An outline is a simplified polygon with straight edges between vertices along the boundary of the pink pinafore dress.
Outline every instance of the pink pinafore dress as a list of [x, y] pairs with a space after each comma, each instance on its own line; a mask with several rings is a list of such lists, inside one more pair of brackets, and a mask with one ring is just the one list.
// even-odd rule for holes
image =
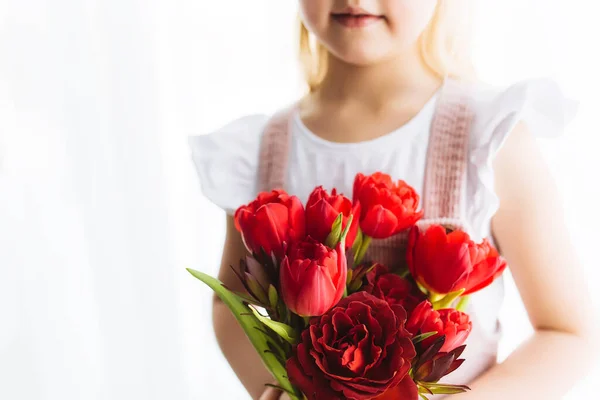
[[[472, 108], [472, 98], [468, 90], [456, 80], [446, 79], [437, 100], [436, 109], [431, 125], [424, 180], [423, 201], [424, 218], [418, 224], [423, 227], [432, 224], [441, 224], [466, 230], [469, 225], [465, 220], [465, 191], [470, 129], [473, 115]], [[267, 124], [262, 139], [259, 166], [259, 190], [264, 191], [286, 187], [287, 166], [290, 143], [290, 123], [295, 105], [274, 115]], [[485, 332], [471, 304], [467, 310], [473, 322], [473, 329], [462, 357], [467, 359], [460, 368], [443, 379], [442, 382], [456, 384], [468, 384], [496, 363], [500, 333], [499, 329], [492, 334]], [[388, 239], [373, 240], [365, 259], [374, 260], [392, 267], [403, 266], [408, 233], [404, 231]], [[438, 395], [430, 398], [438, 400], [445, 396]], [[394, 180], [403, 177], [392, 176]]]

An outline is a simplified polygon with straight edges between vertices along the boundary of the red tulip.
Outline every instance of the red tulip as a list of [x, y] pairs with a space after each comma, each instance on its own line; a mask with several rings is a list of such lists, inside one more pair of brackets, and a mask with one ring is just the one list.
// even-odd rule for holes
[[477, 245], [477, 255], [475, 263], [471, 272], [467, 277], [459, 281], [455, 286], [466, 289], [463, 295], [468, 295], [478, 291], [490, 285], [494, 280], [502, 275], [507, 266], [506, 261], [501, 257], [496, 249], [486, 239], [479, 245]]
[[381, 239], [389, 237], [414, 225], [423, 216], [423, 211], [417, 211], [420, 198], [414, 189], [402, 180], [394, 183], [389, 175], [378, 172], [369, 176], [358, 174], [354, 180], [353, 197], [355, 203], [360, 203], [361, 207], [360, 226], [365, 235], [374, 238]]
[[324, 314], [342, 298], [346, 286], [347, 270], [347, 263], [344, 249], [339, 246], [333, 250], [308, 236], [305, 240], [293, 244], [287, 256], [283, 260], [280, 271], [280, 282], [282, 298], [289, 309], [299, 315], [304, 316], [318, 316]]
[[289, 195], [281, 190], [260, 193], [256, 200], [245, 206], [240, 207], [235, 214], [235, 226], [242, 233], [243, 239], [249, 251], [259, 255], [264, 251], [270, 257], [273, 253], [279, 261], [284, 256], [285, 246], [292, 241], [301, 239], [305, 237], [305, 212], [301, 202], [297, 197]]
[[410, 234], [407, 252], [407, 263], [411, 273], [415, 280], [428, 290], [440, 294], [445, 294], [465, 289], [464, 295], [472, 293], [485, 287], [503, 272], [506, 264], [493, 247], [485, 240], [480, 244], [474, 243], [466, 233], [460, 230], [455, 230], [448, 233], [444, 227], [439, 225], [433, 225], [424, 231], [415, 226]]
[[408, 319], [406, 327], [408, 331], [415, 335], [432, 332], [437, 332], [437, 334], [422, 341], [422, 348], [427, 348], [441, 336], [445, 336], [445, 341], [440, 350], [442, 352], [449, 352], [463, 345], [467, 339], [472, 329], [472, 323], [467, 314], [453, 309], [449, 309], [433, 310], [432, 304], [427, 299], [417, 306]]
[[353, 207], [351, 200], [342, 195], [337, 193], [336, 189], [333, 189], [330, 196], [321, 186], [315, 189], [311, 194], [306, 205], [307, 234], [324, 244], [332, 229], [333, 223], [340, 213], [343, 214], [342, 227], [343, 231], [345, 228], [349, 217], [352, 213], [353, 219], [346, 240], [346, 248], [351, 248], [358, 232], [360, 209], [359, 203]]

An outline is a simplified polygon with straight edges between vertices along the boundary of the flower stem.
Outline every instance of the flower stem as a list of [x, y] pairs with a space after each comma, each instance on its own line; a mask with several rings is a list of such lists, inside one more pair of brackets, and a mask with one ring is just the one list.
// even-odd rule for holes
[[355, 265], [359, 265], [362, 261], [367, 251], [372, 239], [371, 237], [364, 235], [363, 234], [362, 242], [358, 252], [355, 258]]
[[430, 299], [431, 303], [437, 303], [441, 301], [445, 296], [444, 294], [440, 294], [432, 292], [430, 292], [429, 297], [429, 301]]
[[440, 299], [437, 299], [437, 301], [432, 301], [433, 306], [434, 310], [449, 308], [455, 300], [461, 296], [461, 294], [466, 290], [462, 289], [461, 290], [449, 293], [445, 295], [441, 295], [444, 296]]
[[465, 296], [461, 297], [458, 303], [456, 308], [457, 310], [465, 313], [470, 300], [470, 296], [466, 295], [468, 296]]

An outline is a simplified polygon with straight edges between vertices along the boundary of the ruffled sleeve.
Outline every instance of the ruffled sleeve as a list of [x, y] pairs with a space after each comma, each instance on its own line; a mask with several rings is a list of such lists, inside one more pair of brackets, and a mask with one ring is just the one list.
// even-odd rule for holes
[[471, 132], [467, 192], [468, 201], [467, 216], [472, 228], [479, 239], [490, 235], [490, 222], [499, 207], [499, 200], [494, 189], [493, 159], [511, 132], [519, 122], [524, 122], [535, 137], [550, 138], [557, 137], [563, 133], [566, 126], [574, 117], [577, 109], [577, 103], [566, 98], [556, 83], [550, 80], [540, 79], [518, 83], [502, 91], [489, 89], [478, 91], [475, 96], [475, 115]]
[[268, 119], [267, 115], [250, 115], [236, 120], [209, 134], [188, 137], [192, 157], [199, 179], [202, 192], [209, 200], [229, 214], [233, 214], [238, 207], [249, 202], [257, 196], [257, 172], [261, 138], [263, 129]]

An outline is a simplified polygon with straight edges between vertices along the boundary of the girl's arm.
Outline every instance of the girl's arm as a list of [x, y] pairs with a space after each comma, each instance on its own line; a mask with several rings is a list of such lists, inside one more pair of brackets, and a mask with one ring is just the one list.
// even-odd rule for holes
[[[213, 324], [219, 346], [234, 371], [253, 399], [258, 399], [265, 389], [265, 384], [272, 381], [273, 377], [264, 366], [261, 359], [232, 314], [225, 304], [215, 296], [213, 302]], [[247, 252], [240, 235], [235, 228], [232, 216], [227, 216], [227, 230], [220, 271], [219, 278], [227, 287], [237, 291], [244, 292], [244, 288], [229, 266], [238, 266], [241, 258], [245, 256]]]
[[594, 343], [595, 316], [587, 292], [587, 286], [573, 247], [570, 242], [558, 193], [532, 136], [524, 125], [519, 125], [511, 134], [497, 156], [495, 162], [496, 191], [500, 199], [500, 207], [492, 222], [494, 235], [503, 254], [507, 260], [534, 329], [536, 333], [502, 363], [496, 366], [471, 384], [472, 392], [453, 397], [457, 400], [480, 399], [492, 400], [514, 398], [561, 399], [587, 371], [596, 354]]

